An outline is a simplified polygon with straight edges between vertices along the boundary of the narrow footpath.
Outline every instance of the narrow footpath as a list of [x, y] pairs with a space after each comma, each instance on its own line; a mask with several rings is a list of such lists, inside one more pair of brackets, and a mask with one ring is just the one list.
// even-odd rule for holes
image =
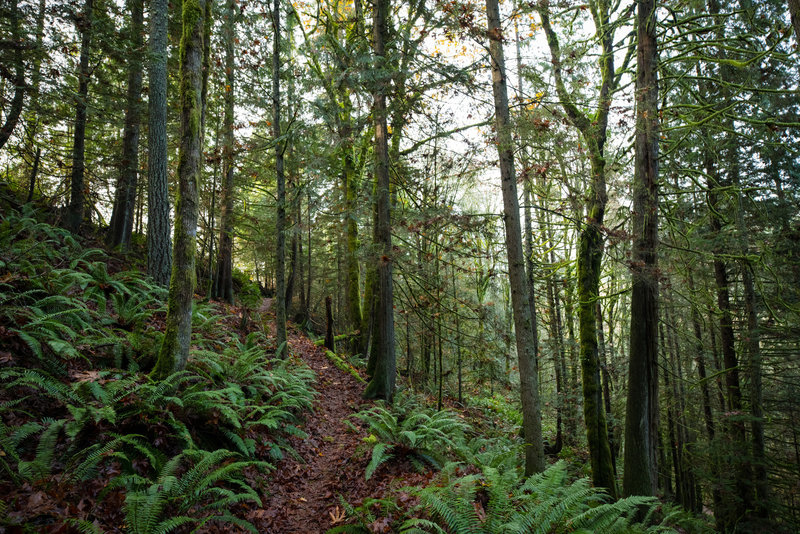
[[[303, 461], [299, 461], [288, 453], [271, 476], [267, 495], [262, 496], [263, 505], [261, 509], [251, 511], [248, 518], [263, 533], [286, 534], [302, 534], [323, 533], [334, 526], [350, 522], [345, 516], [340, 498], [357, 507], [368, 497], [379, 498], [389, 495], [390, 490], [427, 481], [430, 475], [415, 473], [406, 462], [387, 462], [369, 481], [365, 481], [364, 474], [370, 455], [368, 447], [361, 447], [366, 431], [358, 420], [349, 419], [360, 431], [356, 432], [344, 422], [350, 416], [371, 404], [360, 399], [364, 386], [353, 377], [337, 368], [325, 355], [324, 349], [316, 346], [302, 333], [289, 331], [289, 340], [292, 353], [301, 358], [313, 369], [317, 377], [315, 388], [319, 393], [312, 412], [307, 415], [303, 429], [308, 435], [307, 439], [292, 438], [292, 445]], [[374, 532], [389, 532], [389, 521], [379, 520], [368, 526]]]

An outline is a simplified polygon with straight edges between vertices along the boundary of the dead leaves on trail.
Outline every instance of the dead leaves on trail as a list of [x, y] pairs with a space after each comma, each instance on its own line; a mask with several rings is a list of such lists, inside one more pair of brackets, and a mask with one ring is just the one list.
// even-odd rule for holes
[[[293, 352], [313, 369], [317, 377], [315, 387], [320, 393], [303, 429], [309, 436], [304, 440], [292, 438], [291, 444], [305, 463], [300, 462], [290, 456], [277, 465], [269, 484], [269, 494], [263, 497], [263, 514], [251, 513], [254, 524], [261, 532], [298, 533], [324, 532], [334, 526], [346, 524], [353, 520], [345, 511], [341, 499], [355, 507], [361, 506], [368, 499], [391, 498], [401, 487], [427, 483], [433, 473], [417, 473], [409, 462], [399, 462], [388, 465], [367, 482], [363, 474], [368, 463], [368, 454], [358, 454], [364, 432], [355, 432], [343, 422], [353, 413], [360, 410], [364, 403], [360, 397], [363, 387], [355, 378], [332, 366], [324, 354], [324, 349], [317, 347], [306, 337], [290, 330], [289, 339]], [[391, 532], [392, 517], [378, 518], [368, 526], [373, 533]], [[404, 501], [397, 501], [405, 510], [416, 504], [416, 500], [407, 496]]]

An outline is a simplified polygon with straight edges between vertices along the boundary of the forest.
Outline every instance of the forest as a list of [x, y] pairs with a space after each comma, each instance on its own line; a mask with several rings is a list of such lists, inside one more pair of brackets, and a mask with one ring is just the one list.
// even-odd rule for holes
[[355, 533], [790, 533], [800, 531], [800, 13], [800, 0], [292, 0], [0, 0], [0, 533], [198, 532]]

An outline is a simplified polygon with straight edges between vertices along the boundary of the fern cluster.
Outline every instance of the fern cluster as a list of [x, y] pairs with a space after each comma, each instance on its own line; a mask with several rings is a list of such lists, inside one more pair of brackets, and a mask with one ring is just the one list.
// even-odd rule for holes
[[449, 456], [458, 452], [463, 446], [467, 424], [456, 414], [447, 410], [438, 411], [422, 407], [411, 396], [399, 395], [393, 405], [379, 404], [367, 410], [357, 413], [353, 417], [362, 421], [368, 425], [370, 435], [364, 440], [372, 446], [371, 459], [366, 469], [365, 475], [368, 480], [379, 466], [397, 454], [405, 454], [420, 470], [424, 462], [436, 468], [440, 468]]
[[63, 373], [69, 360], [83, 359], [88, 363], [96, 363], [97, 357], [106, 354], [120, 367], [125, 359], [136, 368], [136, 357], [142, 354], [141, 337], [151, 316], [163, 309], [164, 290], [139, 273], [133, 271], [108, 273], [108, 255], [100, 249], [83, 249], [70, 232], [37, 221], [26, 205], [22, 214], [12, 210], [5, 214], [0, 224], [0, 272], [4, 281], [0, 286], [0, 324], [17, 336], [35, 359], [33, 363], [21, 361], [28, 365], [41, 366], [54, 373]]
[[[137, 272], [109, 272], [107, 255], [98, 249], [84, 250], [70, 233], [37, 221], [31, 212], [10, 212], [0, 215], [0, 323], [14, 347], [13, 356], [0, 366], [0, 382], [6, 402], [0, 402], [0, 478], [16, 486], [40, 488], [80, 484], [97, 478], [101, 472], [117, 474], [98, 498], [124, 493], [127, 530], [135, 533], [166, 532], [184, 525], [218, 521], [256, 531], [249, 523], [232, 515], [231, 507], [246, 501], [259, 504], [256, 479], [244, 475], [271, 469], [270, 461], [292, 451], [287, 437], [304, 434], [297, 426], [302, 413], [313, 404], [313, 372], [298, 360], [270, 360], [264, 349], [266, 339], [253, 335], [243, 342], [232, 341], [223, 346], [205, 337], [218, 328], [219, 317], [212, 305], [202, 304], [195, 308], [196, 346], [218, 349], [194, 351], [187, 369], [156, 383], [140, 371], [150, 365], [161, 335], [152, 324], [155, 315], [164, 312], [165, 291]], [[96, 526], [82, 518], [63, 518], [66, 525], [83, 532], [96, 532]], [[2, 516], [0, 525], [17, 525]]]
[[112, 486], [121, 486], [126, 489], [125, 504], [126, 523], [130, 532], [137, 534], [148, 534], [154, 532], [167, 532], [187, 524], [203, 524], [212, 521], [234, 524], [255, 533], [256, 529], [248, 522], [229, 513], [231, 506], [248, 501], [260, 505], [261, 501], [255, 490], [243, 479], [242, 472], [246, 467], [269, 466], [265, 463], [249, 461], [231, 461], [237, 456], [233, 452], [221, 449], [212, 452], [190, 449], [157, 466], [156, 474], [152, 479], [134, 474], [119, 477], [112, 482]]
[[587, 478], [568, 483], [566, 464], [558, 462], [543, 472], [520, 482], [516, 471], [484, 467], [480, 473], [453, 477], [455, 466], [450, 466], [443, 486], [433, 485], [415, 491], [420, 499], [420, 510], [425, 510], [430, 518], [419, 517], [406, 520], [400, 530], [405, 534], [440, 533], [510, 533], [593, 532], [612, 533], [665, 532], [670, 530], [659, 526], [647, 528], [633, 520], [643, 508], [653, 512], [657, 499], [645, 497], [631, 497], [610, 503], [605, 494], [591, 486]]

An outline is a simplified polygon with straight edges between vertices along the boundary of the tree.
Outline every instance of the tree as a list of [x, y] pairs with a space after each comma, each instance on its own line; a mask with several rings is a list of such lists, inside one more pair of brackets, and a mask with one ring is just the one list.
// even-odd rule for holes
[[608, 133], [608, 119], [612, 99], [630, 56], [625, 57], [622, 70], [616, 71], [614, 67], [614, 35], [617, 25], [610, 20], [612, 4], [609, 0], [591, 0], [589, 5], [601, 49], [598, 65], [601, 77], [597, 107], [591, 117], [579, 108], [563, 79], [561, 47], [557, 36], [551, 25], [549, 3], [540, 4], [539, 12], [551, 54], [554, 80], [559, 101], [571, 123], [579, 130], [587, 148], [591, 169], [585, 220], [581, 225], [577, 256], [579, 338], [586, 433], [590, 451], [593, 483], [597, 486], [607, 488], [612, 496], [616, 496], [616, 484], [602, 397], [597, 331], [596, 302], [598, 298], [603, 254], [603, 227], [608, 198], [607, 190], [605, 149]]
[[787, 0], [787, 4], [788, 3], [791, 21], [794, 29], [796, 38], [798, 43], [800, 43], [800, 0]]
[[236, 36], [236, 6], [234, 0], [229, 0], [225, 14], [224, 37], [225, 51], [225, 78], [223, 102], [224, 112], [223, 125], [222, 172], [223, 180], [221, 198], [221, 210], [219, 244], [217, 262], [212, 289], [212, 297], [234, 304], [232, 259], [233, 237], [234, 175], [234, 143], [235, 63], [234, 59]]
[[539, 401], [539, 389], [535, 348], [536, 344], [529, 298], [529, 290], [525, 270], [525, 257], [523, 251], [519, 209], [513, 153], [513, 143], [509, 116], [504, 54], [502, 45], [503, 35], [500, 23], [499, 6], [497, 0], [486, 0], [489, 46], [492, 70], [492, 81], [497, 139], [496, 143], [499, 157], [504, 208], [505, 236], [516, 342], [520, 376], [520, 389], [523, 411], [523, 434], [525, 441], [525, 474], [529, 475], [543, 471], [545, 467]]
[[148, 179], [147, 266], [147, 272], [158, 285], [166, 286], [170, 281], [171, 263], [168, 175], [167, 130], [167, 43], [168, 0], [151, 0], [149, 86]]
[[67, 212], [66, 225], [69, 230], [77, 233], [83, 222], [86, 199], [84, 174], [85, 170], [85, 149], [88, 95], [88, 90], [91, 73], [89, 63], [92, 41], [92, 26], [94, 14], [94, 7], [93, 0], [85, 0], [83, 12], [75, 16], [76, 25], [81, 35], [81, 44], [78, 77], [78, 90], [75, 97], [75, 119], [72, 155], [72, 166], [70, 188], [70, 201]]
[[[23, 108], [24, 101], [27, 85], [25, 79], [25, 69], [23, 59], [23, 50], [24, 44], [20, 34], [20, 15], [17, 1], [13, 1], [8, 9], [11, 10], [8, 14], [11, 24], [11, 42], [10, 46], [13, 50], [13, 57], [14, 71], [12, 75], [4, 70], [1, 75], [14, 84], [14, 92], [11, 103], [4, 122], [0, 130], [0, 150], [5, 145], [15, 128]], [[7, 7], [3, 6], [0, 13], [5, 11]]]
[[272, 86], [273, 124], [273, 137], [275, 145], [275, 166], [277, 189], [276, 229], [276, 282], [275, 286], [276, 292], [275, 304], [276, 308], [276, 322], [278, 355], [285, 354], [287, 338], [286, 329], [287, 316], [285, 294], [285, 248], [286, 202], [284, 167], [285, 140], [281, 140], [280, 71], [280, 0], [274, 0], [272, 13], [274, 33], [273, 40]]
[[125, 122], [123, 134], [120, 176], [117, 183], [112, 215], [106, 239], [109, 246], [125, 248], [129, 245], [132, 231], [136, 198], [139, 161], [138, 157], [141, 114], [142, 68], [143, 0], [129, 0], [129, 8], [131, 12], [131, 23], [129, 33], [130, 45], [128, 73]]
[[623, 490], [624, 495], [655, 495], [657, 488], [657, 455], [659, 422], [658, 395], [658, 282], [657, 257], [658, 227], [658, 84], [657, 75], [656, 8], [654, 0], [638, 0], [637, 5], [636, 135], [633, 187], [633, 246], [631, 262], [632, 282], [630, 325], [630, 354], [625, 433], [625, 448]]
[[373, 97], [373, 113], [375, 124], [376, 224], [375, 232], [376, 246], [379, 250], [374, 260], [377, 266], [378, 290], [376, 311], [377, 319], [377, 329], [376, 336], [377, 350], [374, 356], [374, 370], [364, 393], [364, 398], [380, 398], [392, 403], [395, 388], [396, 372], [392, 267], [393, 257], [391, 233], [389, 159], [388, 146], [386, 96], [389, 89], [389, 79], [386, 60], [386, 43], [388, 39], [387, 19], [389, 12], [390, 0], [376, 0], [373, 18], [373, 48], [378, 76]]
[[166, 327], [153, 376], [161, 380], [175, 371], [184, 369], [189, 355], [191, 332], [192, 304], [196, 280], [195, 266], [197, 222], [198, 182], [201, 170], [202, 143], [203, 71], [206, 26], [211, 7], [210, 0], [184, 0], [182, 20], [183, 29], [180, 47], [181, 83], [181, 123], [178, 171], [179, 187], [177, 192], [172, 272], [170, 281]]

